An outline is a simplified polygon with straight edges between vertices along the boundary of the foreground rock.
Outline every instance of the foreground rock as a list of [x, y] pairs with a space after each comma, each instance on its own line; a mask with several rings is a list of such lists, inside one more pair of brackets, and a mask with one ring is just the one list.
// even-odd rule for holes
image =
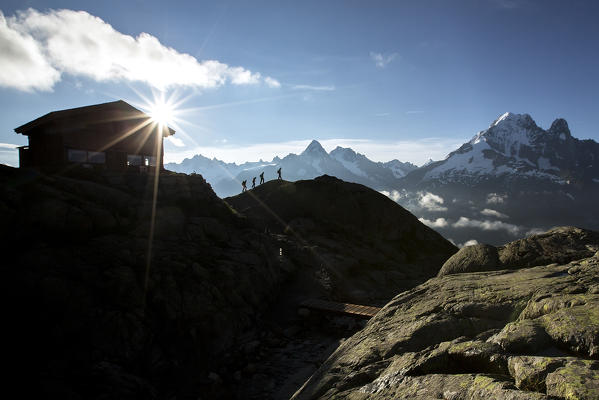
[[500, 269], [499, 255], [496, 247], [485, 244], [478, 244], [470, 246], [466, 246], [461, 249], [444, 263], [438, 274], [440, 276], [451, 274], [469, 272], [489, 271], [493, 270]]
[[[0, 206], [3, 222], [2, 243], [12, 250], [4, 258], [3, 294], [9, 299], [10, 343], [15, 352], [11, 368], [28, 384], [21, 386], [34, 395], [75, 398], [147, 398], [195, 395], [200, 392], [210, 394], [212, 371], [219, 372], [226, 361], [224, 355], [235, 343], [239, 334], [252, 325], [266, 304], [275, 298], [277, 289], [295, 265], [278, 257], [279, 238], [256, 231], [215, 195], [200, 175], [162, 174], [159, 180], [155, 218], [152, 219], [153, 176], [105, 174], [50, 176], [34, 172], [2, 168]], [[154, 234], [151, 242], [148, 236], [152, 229]]]
[[[390, 200], [360, 185], [354, 197], [340, 180], [332, 187], [340, 193], [327, 191], [327, 182], [310, 182], [312, 191], [328, 193], [325, 206], [332, 210], [334, 202], [356, 204], [339, 209], [345, 218], [360, 210], [360, 202], [383, 198], [385, 206], [392, 210], [385, 219], [391, 239], [380, 246], [376, 237], [367, 238], [381, 220], [369, 222], [367, 214], [353, 219], [360, 222], [344, 230], [344, 219], [337, 215], [335, 224], [309, 228], [309, 221], [295, 218], [292, 229], [269, 229], [220, 200], [200, 175], [160, 174], [157, 187], [152, 175], [74, 170], [58, 176], [0, 166], [0, 239], [7, 250], [3, 262], [2, 291], [9, 307], [5, 315], [10, 351], [6, 362], [19, 380], [21, 397], [129, 399], [136, 398], [233, 398], [235, 393], [265, 395], [283, 385], [287, 371], [278, 374], [274, 368], [250, 368], [250, 364], [267, 359], [268, 349], [279, 349], [284, 356], [289, 352], [281, 341], [298, 342], [292, 330], [280, 337], [289, 327], [280, 317], [297, 313], [297, 304], [306, 297], [337, 298], [343, 296], [389, 300], [395, 288], [420, 282], [457, 249]], [[298, 196], [290, 211], [318, 206], [324, 199]], [[304, 340], [299, 357], [315, 360], [318, 344]], [[266, 392], [239, 389], [250, 380], [256, 389], [275, 384]], [[367, 279], [348, 279], [354, 271]], [[420, 243], [428, 252], [421, 256], [417, 250]], [[284, 370], [283, 361], [275, 360], [279, 370]], [[266, 321], [280, 329], [265, 328]], [[390, 281], [386, 291], [376, 291]], [[275, 375], [264, 379], [264, 370]], [[277, 183], [269, 188], [276, 192], [280, 187]], [[379, 268], [365, 274], [372, 265]], [[440, 242], [442, 250], [433, 249]]]
[[487, 271], [506, 269], [515, 269], [553, 263], [566, 263], [570, 261], [592, 256], [595, 252], [599, 251], [599, 233], [575, 227], [558, 227], [541, 234], [533, 235], [524, 239], [514, 241], [498, 248], [490, 245], [480, 244], [464, 247], [445, 262], [437, 275], [440, 276], [457, 273]]
[[[295, 395], [293, 399], [550, 399], [599, 399], [599, 254], [566, 263], [511, 270], [456, 274], [435, 278], [394, 298], [363, 329], [341, 345]], [[562, 253], [574, 252], [566, 246], [561, 249]], [[540, 251], [536, 259], [546, 257]], [[550, 233], [543, 238], [552, 241]]]

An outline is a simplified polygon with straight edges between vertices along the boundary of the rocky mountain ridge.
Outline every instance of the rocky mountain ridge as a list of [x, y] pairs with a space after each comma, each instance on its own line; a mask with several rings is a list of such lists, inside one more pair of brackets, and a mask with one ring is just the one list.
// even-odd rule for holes
[[333, 177], [324, 175], [315, 179], [292, 182], [280, 181], [271, 181], [250, 191], [225, 199], [234, 209], [248, 218], [254, 226], [274, 233], [287, 234], [302, 243], [307, 241], [315, 257], [312, 263], [329, 278], [330, 290], [319, 295], [359, 304], [382, 304], [399, 290], [407, 289], [435, 275], [445, 260], [458, 250], [433, 230], [424, 227], [418, 219], [386, 197], [362, 185], [345, 182]]
[[[293, 397], [294, 400], [313, 399], [515, 399], [519, 400], [544, 399], [599, 399], [599, 251], [599, 234], [572, 228], [562, 228], [538, 237], [534, 236], [508, 244], [506, 253], [513, 269], [470, 273], [467, 268], [433, 279], [395, 297], [363, 329], [341, 345]], [[532, 252], [543, 258], [543, 265], [529, 267], [528, 255]], [[592, 240], [567, 256], [568, 249], [584, 237]], [[478, 262], [474, 259], [470, 271], [480, 271]]]
[[416, 176], [407, 179], [409, 185], [423, 185], [434, 182], [440, 185], [446, 185], [453, 182], [473, 185], [492, 179], [498, 180], [495, 184], [531, 179], [562, 185], [589, 185], [595, 183], [593, 179], [599, 180], [599, 144], [591, 140], [582, 141], [573, 137], [564, 118], [556, 119], [548, 130], [544, 130], [536, 125], [535, 121], [527, 114], [516, 114], [507, 112], [501, 116], [491, 124], [489, 128], [480, 132], [469, 141], [448, 155], [445, 160], [432, 163], [422, 168], [418, 175], [420, 179], [419, 183], [414, 182]]
[[[364, 186], [328, 179], [300, 182], [272, 181], [260, 187], [266, 209], [277, 212], [276, 225], [254, 219], [255, 209], [239, 210], [217, 197], [202, 176], [167, 173], [159, 175], [155, 204], [153, 175], [72, 170], [62, 175], [48, 175], [35, 171], [4, 167], [0, 169], [0, 209], [3, 221], [0, 240], [11, 250], [4, 258], [5, 272], [2, 291], [12, 304], [7, 314], [11, 347], [8, 357], [23, 394], [55, 398], [154, 398], [187, 397], [230, 398], [244, 392], [242, 382], [252, 382], [259, 399], [273, 382], [283, 385], [291, 378], [283, 370], [271, 378], [257, 372], [256, 361], [266, 358], [263, 346], [278, 346], [279, 351], [291, 351], [280, 343], [300, 343], [303, 352], [318, 360], [320, 343], [302, 341], [296, 321], [286, 322], [289, 315], [297, 319], [297, 304], [308, 297], [340, 301], [367, 299], [383, 304], [398, 291], [429, 279], [456, 248], [386, 197]], [[345, 228], [346, 218], [356, 212], [356, 205], [387, 208], [388, 241], [365, 241], [365, 233], [374, 231], [378, 225], [365, 214]], [[240, 195], [241, 205], [250, 196], [261, 193], [254, 191]], [[316, 367], [310, 358], [302, 365], [310, 371]], [[322, 213], [333, 204], [337, 205], [328, 217]], [[421, 255], [416, 252], [418, 244], [427, 249]]]
[[599, 144], [591, 140], [580, 140], [573, 137], [565, 120], [557, 118], [548, 130], [541, 129], [528, 114], [505, 113], [490, 125], [441, 161], [437, 161], [417, 169], [400, 180], [400, 188], [389, 192], [390, 196], [445, 236], [459, 243], [479, 242], [500, 245], [523, 235], [545, 231], [555, 226], [570, 224], [595, 230], [599, 229], [599, 216], [594, 205], [599, 194]]

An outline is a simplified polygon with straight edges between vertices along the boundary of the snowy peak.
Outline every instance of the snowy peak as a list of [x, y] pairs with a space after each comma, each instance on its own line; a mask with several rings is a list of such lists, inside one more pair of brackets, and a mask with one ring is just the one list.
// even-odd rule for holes
[[312, 141], [308, 146], [301, 154], [303, 156], [309, 156], [313, 158], [324, 157], [326, 157], [328, 154], [317, 140], [312, 140]]
[[427, 161], [420, 167], [425, 167], [435, 162], [434, 161], [432, 158], [429, 158], [428, 161]]
[[417, 166], [409, 162], [402, 162], [396, 159], [390, 161], [382, 164], [391, 170], [395, 178], [399, 178], [403, 177], [412, 171], [418, 168]]
[[478, 147], [479, 152], [487, 148], [507, 157], [519, 157], [523, 152], [526, 153], [528, 148], [536, 141], [539, 134], [546, 132], [537, 126], [535, 122], [529, 114], [518, 114], [507, 112], [502, 115], [492, 123], [488, 129], [480, 132], [468, 143], [462, 146], [457, 152], [462, 153], [467, 153]]
[[355, 152], [350, 148], [345, 148], [338, 146], [332, 151], [331, 150], [330, 156], [338, 160], [353, 161], [355, 161], [357, 157], [357, 153]]
[[512, 127], [517, 126], [525, 128], [536, 127], [536, 123], [529, 114], [519, 114], [508, 112], [506, 112], [497, 119], [491, 124], [489, 128], [492, 128], [498, 126], [508, 127]]
[[445, 183], [460, 182], [471, 184], [488, 180], [492, 177], [536, 179], [554, 182], [562, 185], [571, 182], [590, 181], [599, 175], [599, 166], [596, 162], [599, 157], [599, 145], [592, 141], [580, 141], [571, 136], [567, 122], [563, 119], [556, 119], [548, 130], [541, 129], [528, 114], [505, 113], [492, 123], [488, 129], [480, 132], [471, 140], [452, 153], [442, 162], [423, 167], [426, 171], [423, 180], [437, 180]]

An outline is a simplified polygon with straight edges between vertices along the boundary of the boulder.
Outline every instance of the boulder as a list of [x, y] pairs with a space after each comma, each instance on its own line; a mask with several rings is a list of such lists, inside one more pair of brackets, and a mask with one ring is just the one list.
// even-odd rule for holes
[[499, 259], [497, 248], [491, 245], [483, 244], [475, 244], [477, 245], [466, 246], [461, 249], [444, 263], [438, 274], [440, 276], [451, 274], [469, 272], [489, 271], [497, 269], [501, 269]]

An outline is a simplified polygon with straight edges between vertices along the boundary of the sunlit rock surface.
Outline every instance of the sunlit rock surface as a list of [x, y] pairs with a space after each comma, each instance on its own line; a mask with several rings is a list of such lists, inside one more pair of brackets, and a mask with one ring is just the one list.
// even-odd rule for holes
[[[566, 399], [597, 399], [599, 344], [599, 253], [568, 262], [528, 267], [531, 252], [523, 252], [520, 256], [525, 269], [453, 274], [432, 279], [395, 297], [363, 329], [341, 345], [295, 395], [293, 399], [546, 399], [550, 397]], [[552, 240], [552, 235], [560, 237], [565, 230], [559, 229], [544, 236], [541, 242], [562, 243], [562, 247], [550, 247], [555, 255], [578, 254], [579, 243], [575, 240], [571, 249], [562, 239]], [[532, 240], [526, 239], [504, 247], [510, 249], [523, 248], [539, 242], [539, 238]], [[532, 259], [550, 262], [554, 257], [545, 250], [539, 250]], [[518, 264], [517, 252], [511, 252], [510, 267], [515, 269]], [[595, 249], [596, 242], [585, 244]]]

